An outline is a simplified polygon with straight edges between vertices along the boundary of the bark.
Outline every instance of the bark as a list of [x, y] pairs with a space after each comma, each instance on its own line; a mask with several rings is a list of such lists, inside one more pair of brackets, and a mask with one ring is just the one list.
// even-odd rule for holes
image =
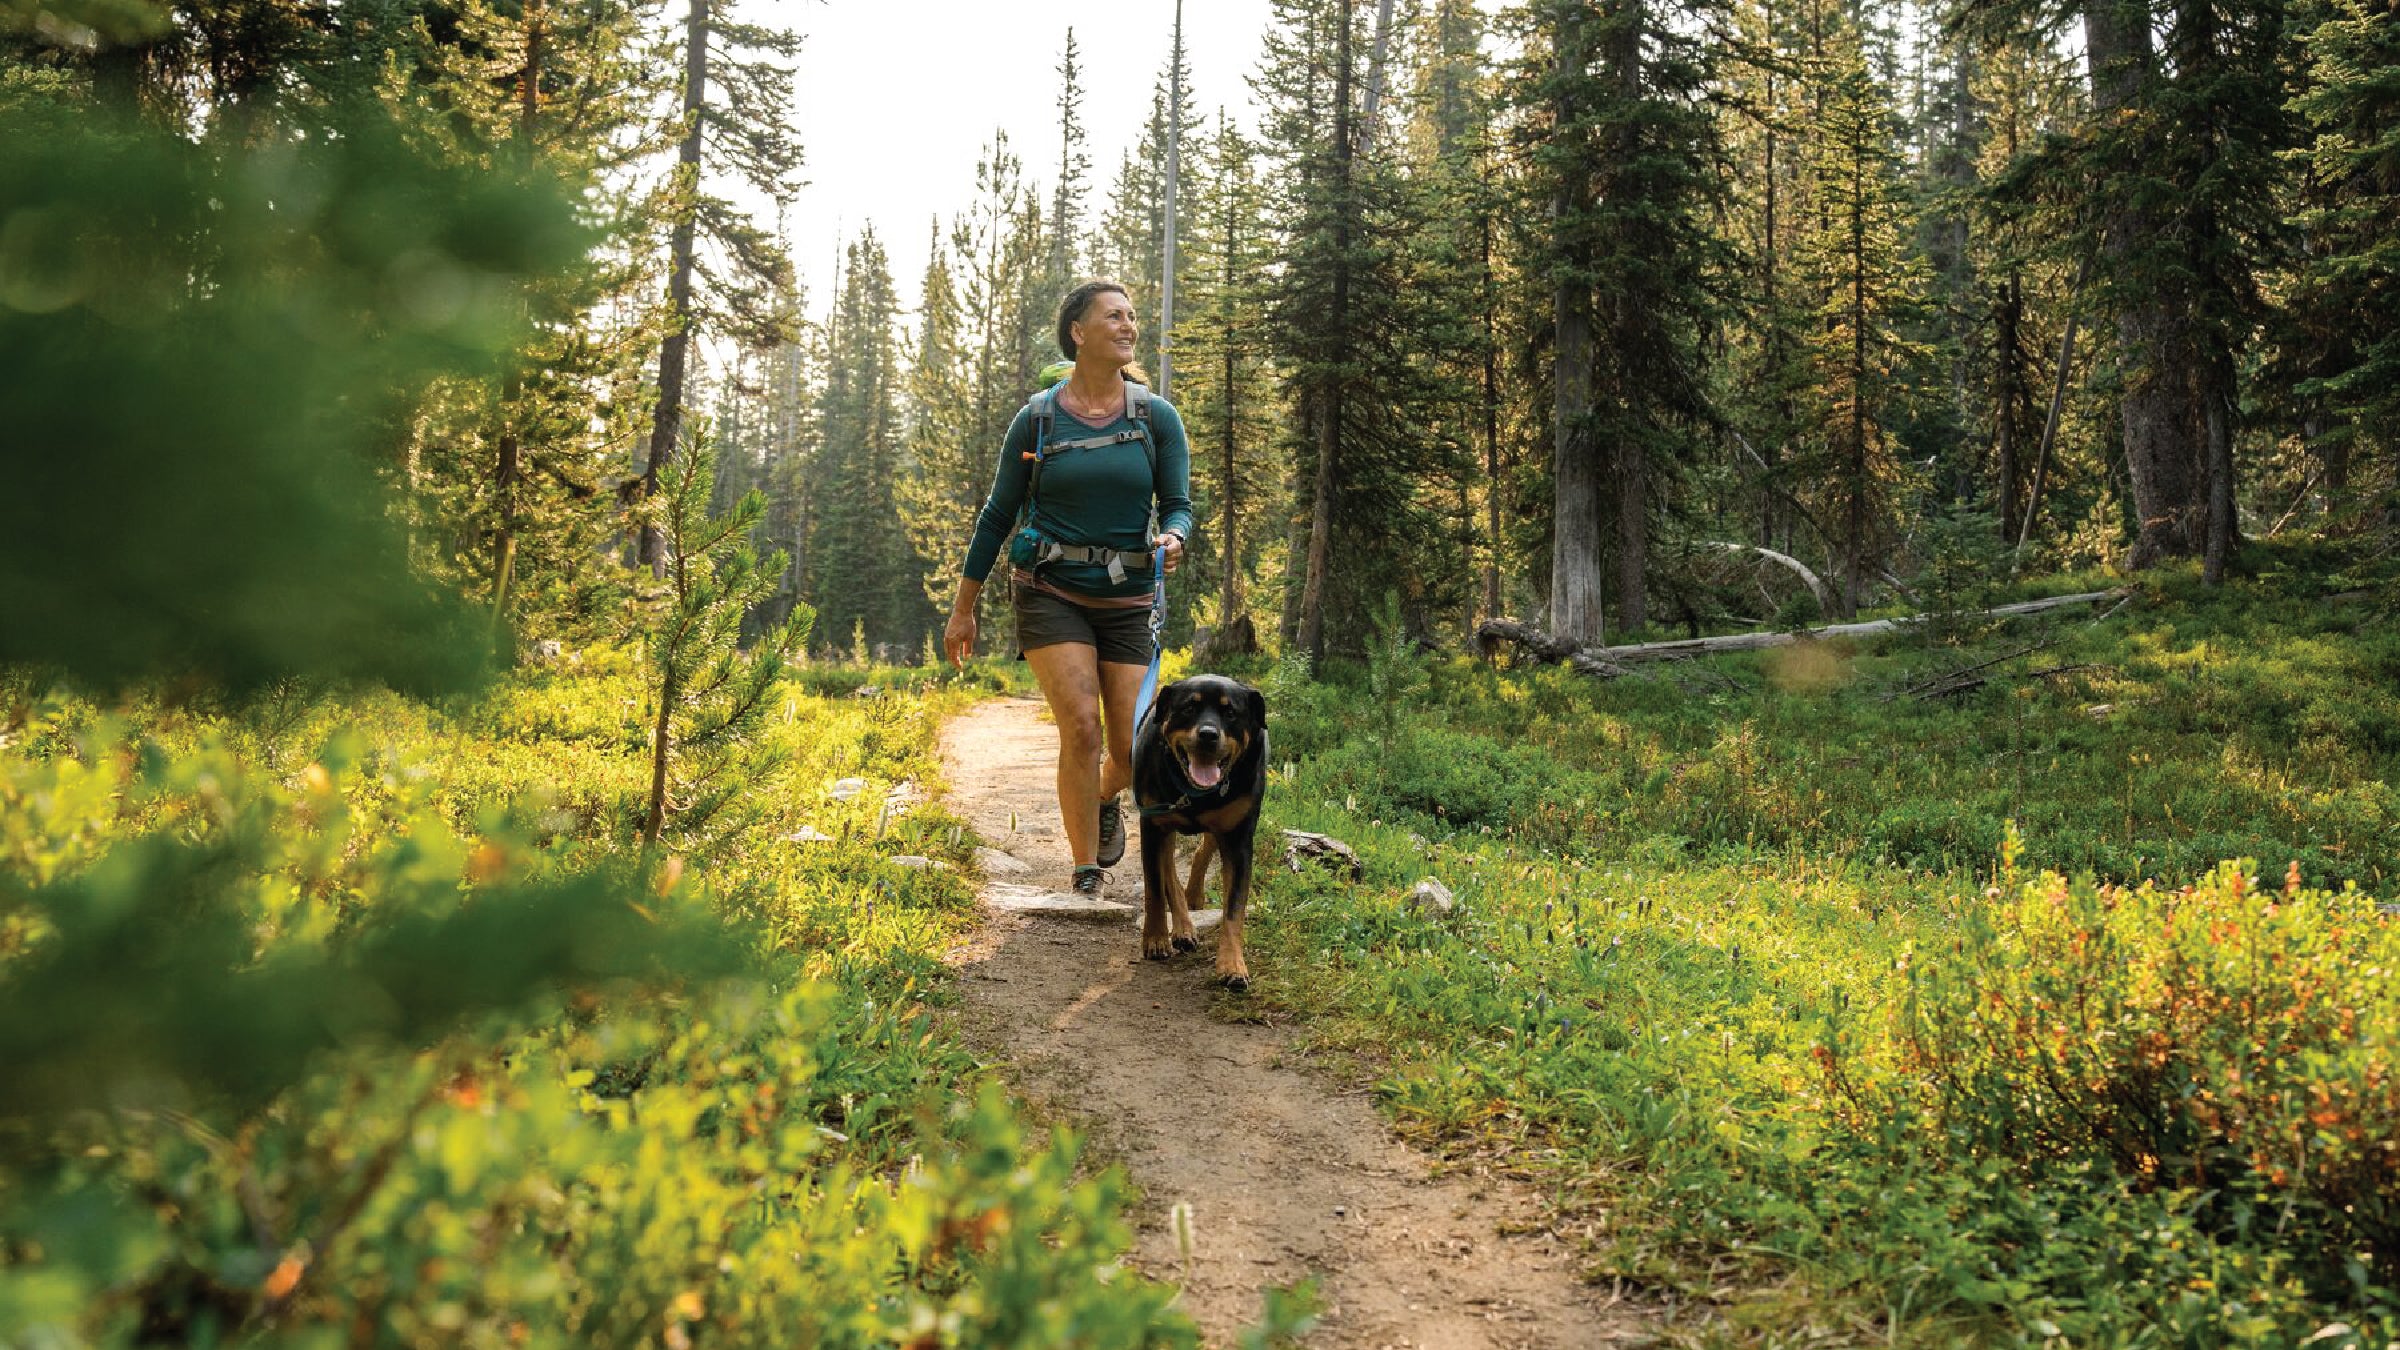
[[1482, 382], [1484, 421], [1484, 454], [1487, 554], [1483, 571], [1484, 612], [1487, 617], [1498, 617], [1501, 607], [1499, 559], [1502, 555], [1500, 478], [1498, 420], [1496, 308], [1491, 267], [1493, 222], [1487, 207], [1481, 222], [1484, 344]]
[[1164, 226], [1157, 391], [1161, 397], [1168, 397], [1171, 377], [1177, 255], [1177, 202], [1179, 191], [1180, 133], [1182, 102], [1183, 37], [1181, 0], [1176, 1], [1170, 64], [1171, 82], [1164, 206]]
[[[492, 621], [496, 633], [505, 618], [512, 595], [518, 548], [516, 528], [517, 488], [523, 477], [521, 440], [517, 424], [517, 406], [523, 391], [523, 373], [512, 365], [503, 382], [494, 484], [497, 527], [494, 549]], [[525, 62], [520, 75], [518, 124], [515, 137], [519, 171], [529, 175], [534, 163], [544, 40], [542, 0], [528, 0], [525, 12], [527, 39]]]
[[1351, 0], [1344, 0], [1338, 9], [1334, 100], [1333, 177], [1335, 241], [1328, 331], [1331, 337], [1330, 370], [1324, 376], [1300, 622], [1299, 644], [1316, 663], [1325, 656], [1324, 616], [1343, 419], [1343, 393], [1340, 370], [1348, 364], [1349, 259], [1354, 211], [1351, 108], [1353, 75]]
[[[1600, 581], [1599, 473], [1589, 427], [1593, 377], [1590, 260], [1578, 217], [1587, 209], [1589, 157], [1577, 152], [1560, 165], [1552, 212], [1562, 251], [1553, 296], [1555, 332], [1551, 620], [1556, 633], [1580, 643], [1596, 644], [1605, 640]], [[1567, 135], [1580, 117], [1580, 101], [1574, 94], [1587, 66], [1585, 20], [1563, 14], [1557, 21], [1555, 71], [1559, 84], [1554, 110], [1561, 136]]]
[[[1638, 437], [1621, 433], [1613, 450], [1619, 628], [1625, 631], [1640, 630], [1647, 622], [1646, 581], [1649, 464], [1645, 445]], [[1605, 58], [1623, 114], [1640, 105], [1645, 87], [1640, 55], [1646, 16], [1640, 0], [1617, 0], [1617, 23], [1611, 28]], [[1631, 165], [1641, 152], [1635, 122], [1623, 120], [1610, 159], [1619, 168]], [[1614, 324], [1616, 345], [1623, 347], [1643, 340], [1633, 316], [1619, 313]], [[1618, 407], [1631, 407], [1635, 401], [1636, 390], [1617, 389]], [[1622, 351], [1611, 366], [1621, 372], [1628, 358]]]
[[[677, 179], [680, 195], [671, 246], [668, 333], [662, 344], [658, 374], [658, 391], [645, 469], [640, 482], [639, 497], [646, 500], [657, 492], [662, 471], [673, 460], [679, 446], [683, 414], [683, 395], [691, 336], [692, 293], [696, 250], [697, 200], [703, 148], [711, 0], [691, 0], [686, 27], [686, 64], [683, 109], [686, 131], [678, 153]], [[663, 566], [662, 536], [654, 524], [643, 525], [637, 558], [658, 573]]]
[[2058, 351], [2052, 391], [2038, 448], [2024, 516], [2015, 545], [2020, 551], [2028, 540], [2044, 489], [2046, 476], [2062, 415], [2073, 359], [2074, 346], [2081, 314], [2077, 302], [2093, 271], [2093, 255], [2086, 255], [2070, 293]]
[[1360, 121], [1358, 153], [1363, 156], [1370, 153], [1379, 122], [1378, 113], [1385, 80], [1386, 60], [1395, 0], [1379, 0]]
[[[2126, 565], [2135, 568], [2203, 550], [2207, 518], [2204, 428], [2189, 374], [2197, 358], [2187, 302], [2164, 278], [2132, 278], [2140, 250], [2159, 228], [2155, 210], [2121, 194], [2105, 209], [2102, 253], [2121, 297], [2116, 317], [2119, 343], [2128, 367], [2121, 407], [2126, 466], [2139, 528]], [[2150, 103], [2158, 77], [2150, 14], [2142, 0], [2090, 0], [2084, 12], [2086, 48], [2095, 120], [2104, 127], [2128, 118]]]
[[[1764, 197], [1763, 206], [1763, 247], [1761, 257], [1761, 313], [1765, 319], [1767, 369], [1779, 387], [1782, 381], [1784, 329], [1777, 312], [1777, 237], [1779, 210], [1777, 170], [1776, 63], [1765, 64], [1764, 109], [1762, 116]], [[1778, 484], [1775, 463], [1761, 458], [1760, 543], [1778, 544], [1777, 527]], [[1775, 10], [1771, 0], [1765, 6], [1765, 32], [1771, 43], [1775, 30]], [[1779, 432], [1791, 424], [1787, 403], [1779, 394], [1777, 404]], [[1779, 455], [1779, 445], [1770, 439], [1769, 450]]]
[[[2223, 390], [2212, 390], [2207, 397], [2205, 417], [2207, 454], [2208, 512], [2203, 582], [2213, 587], [2222, 583], [2237, 536], [2234, 494], [2234, 470], [2231, 451], [2231, 414], [2229, 394]], [[2230, 378], [2222, 382], [2230, 387]]]
[[2019, 491], [2022, 468], [2016, 435], [2025, 382], [2021, 359], [2021, 330], [2024, 308], [2022, 274], [2013, 267], [2004, 285], [1996, 317], [1994, 391], [1999, 520], [2001, 540], [2005, 544], [2017, 540], [2020, 503]]
[[[1222, 369], [1225, 408], [1221, 423], [1221, 478], [1223, 490], [1220, 531], [1223, 562], [1219, 616], [1220, 625], [1230, 631], [1238, 622], [1242, 622], [1238, 531], [1239, 499], [1236, 473], [1238, 386], [1238, 342], [1230, 324], [1223, 340]], [[1237, 267], [1240, 214], [1228, 192], [1223, 224], [1225, 232], [1223, 285], [1225, 296], [1232, 296], [1238, 283]]]

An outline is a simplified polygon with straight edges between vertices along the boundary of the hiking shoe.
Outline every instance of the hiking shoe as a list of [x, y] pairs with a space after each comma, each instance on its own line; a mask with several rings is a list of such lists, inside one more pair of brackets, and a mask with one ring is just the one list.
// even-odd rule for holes
[[1103, 869], [1097, 865], [1081, 865], [1075, 869], [1072, 884], [1072, 892], [1079, 897], [1091, 899], [1099, 898], [1105, 877]]
[[1100, 867], [1114, 866], [1123, 857], [1126, 845], [1126, 836], [1119, 799], [1112, 797], [1102, 802], [1099, 809], [1097, 860]]

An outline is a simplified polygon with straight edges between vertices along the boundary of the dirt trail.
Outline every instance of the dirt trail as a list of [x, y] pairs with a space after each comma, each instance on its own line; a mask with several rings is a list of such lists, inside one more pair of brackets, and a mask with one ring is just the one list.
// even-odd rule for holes
[[[1133, 918], [1033, 915], [996, 909], [981, 935], [955, 957], [976, 1032], [1013, 1066], [1024, 1089], [1087, 1126], [1143, 1187], [1137, 1260], [1153, 1276], [1183, 1285], [1183, 1304], [1217, 1345], [1260, 1314], [1262, 1289], [1313, 1274], [1321, 1278], [1325, 1315], [1309, 1346], [1331, 1348], [1598, 1347], [1646, 1342], [1649, 1319], [1577, 1281], [1570, 1254], [1546, 1236], [1502, 1236], [1535, 1226], [1535, 1199], [1495, 1177], [1431, 1177], [1428, 1159], [1395, 1140], [1360, 1094], [1286, 1064], [1286, 1035], [1268, 1026], [1222, 1022], [1209, 1011], [1221, 994], [1210, 984], [1213, 934], [1204, 929], [1201, 950], [1166, 963], [1143, 963]], [[982, 704], [943, 728], [942, 747], [952, 809], [1031, 871], [1002, 878], [1007, 860], [991, 859], [989, 898], [1013, 901], [1064, 888], [1070, 867], [1054, 799], [1055, 732], [1035, 700], [1007, 699]], [[1140, 905], [1138, 857], [1133, 849], [1113, 871], [1107, 898]], [[1193, 1248], [1188, 1275], [1169, 1217], [1178, 1203], [1190, 1205]], [[1253, 963], [1262, 983], [1279, 976]], [[1271, 901], [1257, 922], [1274, 922]]]

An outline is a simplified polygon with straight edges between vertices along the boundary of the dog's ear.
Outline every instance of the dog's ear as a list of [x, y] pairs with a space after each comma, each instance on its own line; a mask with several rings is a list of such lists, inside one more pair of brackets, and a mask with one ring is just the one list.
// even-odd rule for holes
[[1249, 711], [1257, 726], [1263, 729], [1267, 722], [1267, 706], [1265, 697], [1262, 691], [1254, 687], [1245, 686], [1244, 691], [1247, 697]]

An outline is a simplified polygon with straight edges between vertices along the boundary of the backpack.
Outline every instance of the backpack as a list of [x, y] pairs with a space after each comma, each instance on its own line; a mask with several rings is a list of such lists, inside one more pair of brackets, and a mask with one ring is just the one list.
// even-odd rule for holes
[[[1111, 583], [1122, 583], [1128, 571], [1149, 571], [1154, 563], [1151, 554], [1092, 546], [1066, 544], [1046, 538], [1031, 526], [1043, 468], [1051, 454], [1099, 449], [1137, 439], [1142, 443], [1146, 461], [1155, 477], [1156, 449], [1151, 430], [1151, 391], [1139, 381], [1126, 380], [1126, 417], [1132, 428], [1112, 433], [1095, 433], [1053, 442], [1049, 439], [1056, 419], [1057, 394], [1065, 381], [1033, 394], [1026, 406], [1034, 432], [1033, 464], [1019, 532], [1009, 551], [1012, 563], [1030, 569], [1056, 560], [1106, 565]], [[1149, 532], [1156, 535], [1157, 518], [1154, 499]]]

